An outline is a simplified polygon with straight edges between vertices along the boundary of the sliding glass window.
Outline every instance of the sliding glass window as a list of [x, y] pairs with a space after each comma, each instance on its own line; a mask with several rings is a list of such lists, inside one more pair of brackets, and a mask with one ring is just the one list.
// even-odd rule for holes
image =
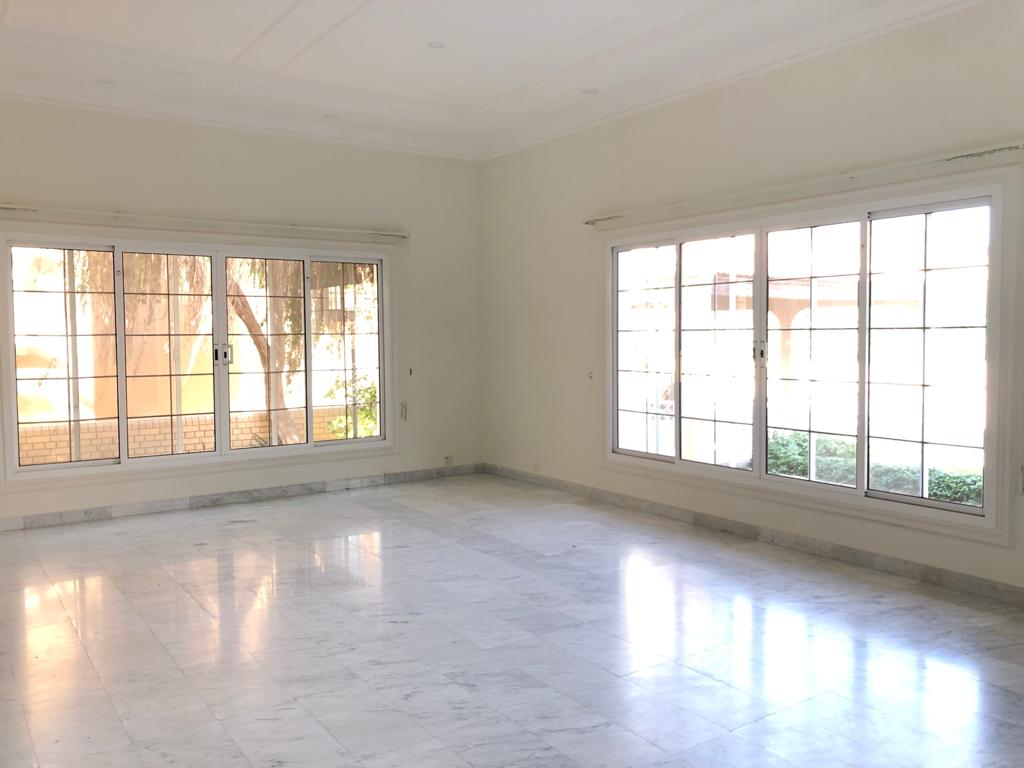
[[984, 499], [986, 407], [986, 341], [990, 210], [988, 204], [909, 215], [871, 218], [871, 266], [869, 400], [869, 489], [876, 491], [980, 507]]
[[96, 249], [13, 245], [9, 252], [13, 374], [9, 381], [15, 419], [10, 433], [18, 447], [12, 468], [93, 463], [153, 462], [162, 457], [199, 461], [204, 456], [259, 449], [290, 450], [297, 446], [385, 439], [383, 258], [296, 254], [266, 255], [113, 247]]
[[752, 348], [754, 337], [753, 283], [756, 237], [748, 235], [684, 242], [681, 247], [680, 326], [680, 442], [682, 459], [748, 470], [752, 469], [753, 419], [755, 372]]
[[115, 321], [114, 252], [107, 250], [88, 250], [15, 246], [11, 248], [18, 458], [21, 466], [118, 459], [119, 453], [118, 419], [119, 415]]
[[677, 246], [664, 246], [620, 251], [617, 256], [618, 274], [616, 297], [617, 336], [616, 375], [617, 386], [616, 423], [619, 449], [665, 457], [676, 456], [675, 353]]
[[776, 221], [739, 234], [682, 239], [656, 246], [639, 245], [615, 249], [614, 406], [613, 450], [677, 462], [725, 478], [747, 476], [781, 489], [802, 487], [845, 499], [851, 494], [978, 514], [987, 506], [986, 467], [992, 465], [988, 402], [991, 201], [984, 198], [825, 217], [803, 216], [795, 227]]

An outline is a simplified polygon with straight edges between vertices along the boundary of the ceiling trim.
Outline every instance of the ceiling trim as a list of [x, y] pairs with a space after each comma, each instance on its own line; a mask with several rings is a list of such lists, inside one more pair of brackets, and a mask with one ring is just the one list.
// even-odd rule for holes
[[[490, 135], [487, 128], [462, 130], [469, 116], [494, 114], [506, 105], [551, 88], [594, 67], [594, 56], [503, 94], [479, 108], [459, 113], [434, 97], [372, 91], [293, 80], [281, 75], [258, 76], [230, 70], [227, 66], [176, 60], [171, 56], [153, 56], [140, 62], [115, 49], [93, 49], [77, 41], [0, 28], [0, 60], [5, 52], [22, 70], [0, 83], [0, 99], [63, 106], [92, 111], [225, 129], [461, 160], [485, 161], [502, 157], [769, 72], [982, 3], [988, 0], [948, 0], [940, 7], [790, 55], [780, 57], [692, 87], [653, 93], [653, 98], [584, 121], [566, 120], [563, 128], [539, 128], [515, 142], [514, 137]], [[89, 89], [69, 82], [41, 90], [46, 62], [66, 58], [72, 50], [88, 81], [114, 69], [124, 72], [124, 90]], [[642, 42], [667, 40], [721, 17], [721, 7], [736, 11], [752, 0], [723, 0], [722, 6], [681, 16], [645, 33]], [[190, 82], [203, 86], [206, 104], [187, 104], [183, 98], [160, 98], [141, 87], [132, 92], [133, 74], [141, 69], [166, 80], [171, 87], [186, 91]], [[374, 0], [363, 0], [289, 59], [290, 63], [370, 5]], [[244, 103], [228, 109], [219, 108], [217, 92], [247, 95], [253, 102], [248, 114]], [[239, 58], [268, 35], [301, 4], [298, 0], [234, 57]], [[281, 115], [259, 114], [260, 94], [274, 102]], [[635, 39], [611, 49], [613, 57], [625, 56], [639, 44]], [[0, 27], [9, 1], [0, 0]], [[374, 128], [386, 120], [389, 129]], [[31, 67], [33, 60], [40, 63], [38, 70]]]
[[879, 37], [911, 26], [983, 3], [989, 0], [958, 0], [949, 6], [918, 14], [867, 32], [855, 35], [765, 64], [755, 66], [738, 73], [721, 78], [690, 88], [683, 89], [649, 102], [642, 106], [632, 107], [562, 130], [549, 132], [541, 136], [511, 145], [507, 148], [484, 153], [474, 159], [484, 161], [496, 159], [638, 114], [689, 98], [724, 86], [743, 81]]

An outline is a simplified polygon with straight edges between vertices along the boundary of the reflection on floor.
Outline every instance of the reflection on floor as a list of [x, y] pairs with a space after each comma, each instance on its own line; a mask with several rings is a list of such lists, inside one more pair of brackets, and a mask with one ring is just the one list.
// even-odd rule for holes
[[396, 766], [542, 766], [1004, 766], [1024, 764], [1024, 610], [492, 477], [470, 477], [0, 535], [0, 761], [5, 766]]

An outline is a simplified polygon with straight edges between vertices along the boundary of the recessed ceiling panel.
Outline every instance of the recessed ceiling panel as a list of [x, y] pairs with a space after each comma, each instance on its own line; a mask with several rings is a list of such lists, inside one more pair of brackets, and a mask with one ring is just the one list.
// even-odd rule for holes
[[301, 0], [9, 0], [0, 2], [0, 98], [26, 99], [468, 157], [491, 156], [720, 83], [981, 1], [977, 0]]

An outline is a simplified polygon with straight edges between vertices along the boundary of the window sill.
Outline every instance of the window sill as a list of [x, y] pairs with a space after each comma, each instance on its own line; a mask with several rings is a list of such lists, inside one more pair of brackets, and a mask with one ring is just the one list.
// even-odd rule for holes
[[332, 443], [284, 447], [246, 449], [224, 454], [196, 454], [184, 456], [167, 456], [135, 459], [123, 464], [93, 464], [79, 467], [69, 466], [11, 469], [0, 486], [20, 493], [52, 487], [54, 482], [72, 484], [77, 487], [89, 487], [107, 484], [112, 480], [139, 481], [195, 477], [222, 473], [229, 469], [250, 472], [254, 470], [335, 463], [340, 459], [376, 458], [398, 454], [394, 439], [369, 438], [348, 444]]
[[[671, 460], [661, 461], [611, 452], [606, 455], [606, 467], [618, 472], [760, 501], [765, 501], [813, 512], [851, 517], [881, 524], [919, 530], [950, 537], [1003, 546], [1010, 546], [1010, 534], [1005, 524], [1006, 514], [990, 511], [986, 516], [952, 512], [920, 505], [867, 497], [852, 489], [807, 484], [804, 488], [801, 481], [758, 477], [754, 474], [710, 466], [700, 466]], [[718, 514], [713, 510], [690, 510]]]

